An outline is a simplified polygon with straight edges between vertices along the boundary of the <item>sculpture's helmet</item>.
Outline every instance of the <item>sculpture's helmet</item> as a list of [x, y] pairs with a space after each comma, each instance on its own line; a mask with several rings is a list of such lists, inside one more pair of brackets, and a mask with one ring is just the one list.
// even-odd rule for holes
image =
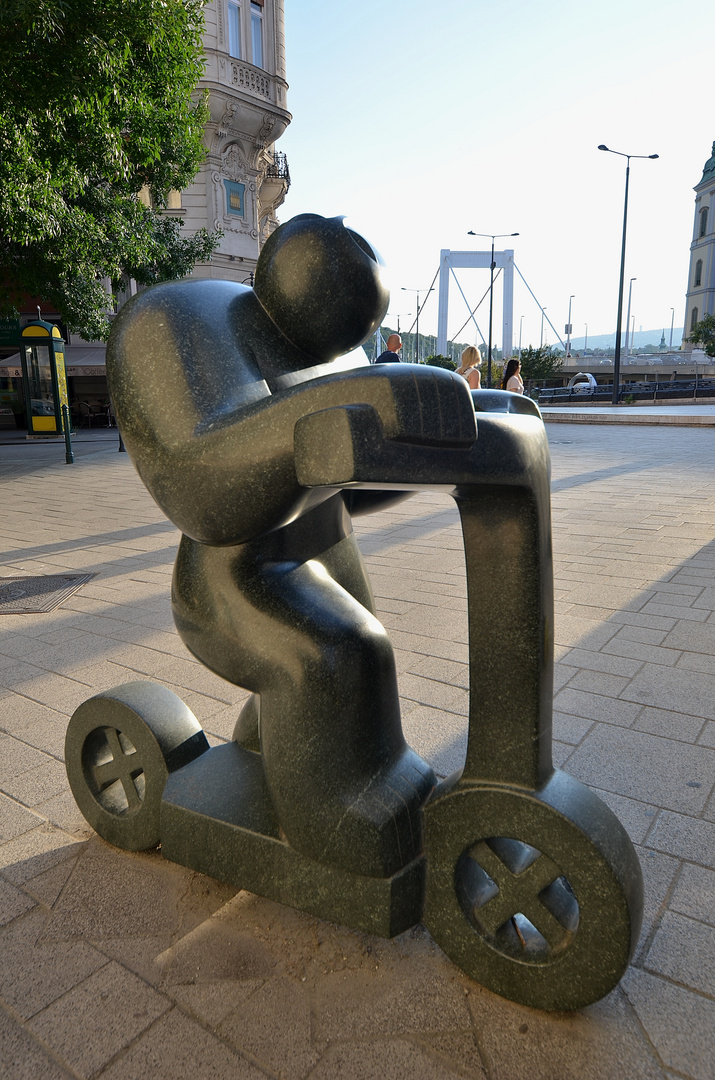
[[389, 304], [389, 292], [383, 279], [384, 266], [381, 259], [362, 236], [343, 225], [343, 218], [324, 218], [318, 215], [301, 214], [282, 225], [266, 240], [256, 267], [254, 291], [261, 304], [285, 336], [295, 345], [319, 361], [330, 360], [360, 345], [379, 327]]

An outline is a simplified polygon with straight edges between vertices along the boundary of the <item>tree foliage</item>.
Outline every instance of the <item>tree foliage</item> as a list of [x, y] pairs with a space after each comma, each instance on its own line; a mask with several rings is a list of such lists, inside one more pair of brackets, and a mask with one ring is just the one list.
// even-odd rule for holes
[[450, 371], [455, 371], [457, 366], [453, 360], [450, 357], [439, 354], [434, 354], [427, 357], [422, 363], [429, 365], [443, 368]]
[[695, 345], [700, 345], [708, 356], [715, 357], [715, 315], [708, 314], [695, 324], [686, 340]]
[[552, 350], [552, 346], [544, 345], [537, 348], [529, 347], [521, 350], [521, 375], [523, 380], [544, 380], [558, 375], [562, 368], [562, 361]]
[[[105, 312], [112, 303], [102, 279], [116, 295], [129, 276], [144, 284], [188, 274], [196, 261], [209, 258], [217, 240], [203, 229], [193, 237], [181, 237], [179, 221], [161, 214], [170, 190], [188, 186], [204, 159], [203, 135], [207, 107], [195, 90], [202, 71], [203, 0], [46, 0], [1, 0], [0, 20], [3, 60], [0, 75], [0, 259], [4, 280], [0, 287], [0, 303], [6, 314], [26, 291], [55, 305], [71, 328], [89, 338], [104, 338], [109, 327]], [[145, 206], [136, 196], [145, 185], [151, 193], [152, 207]]]

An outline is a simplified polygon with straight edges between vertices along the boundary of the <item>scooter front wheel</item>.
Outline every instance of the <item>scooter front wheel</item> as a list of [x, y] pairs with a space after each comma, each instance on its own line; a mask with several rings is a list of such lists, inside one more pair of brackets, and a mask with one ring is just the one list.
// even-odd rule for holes
[[464, 972], [489, 989], [519, 1003], [548, 1010], [575, 1010], [599, 1000], [618, 983], [636, 947], [642, 914], [642, 878], [635, 850], [617, 818], [591, 791], [566, 774], [557, 772], [540, 792], [485, 784], [463, 784], [425, 808], [425, 847], [427, 858], [427, 883], [424, 922], [437, 943]]
[[163, 792], [169, 773], [199, 756], [209, 745], [197, 719], [180, 698], [161, 685], [146, 681], [137, 681], [124, 684], [90, 698], [79, 706], [70, 719], [65, 739], [65, 759], [69, 784], [78, 806], [87, 821], [103, 839], [125, 850], [146, 850], [160, 843], [160, 811]]

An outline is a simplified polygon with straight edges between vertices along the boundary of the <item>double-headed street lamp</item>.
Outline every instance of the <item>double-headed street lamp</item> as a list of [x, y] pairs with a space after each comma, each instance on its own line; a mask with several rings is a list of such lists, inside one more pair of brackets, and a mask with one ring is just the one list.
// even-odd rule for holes
[[576, 294], [571, 294], [569, 298], [568, 318], [566, 328], [567, 339], [566, 350], [566, 354], [567, 358], [571, 358], [571, 302], [575, 295]]
[[495, 239], [499, 237], [505, 237], [518, 236], [519, 232], [514, 232], [510, 234], [483, 234], [469, 230], [467, 234], [472, 236], [491, 237], [490, 283], [489, 304], [488, 358], [487, 375], [487, 388], [491, 388], [492, 384], [492, 379], [491, 375], [492, 367], [492, 337], [493, 315], [493, 286], [495, 262], [494, 257]]
[[631, 155], [612, 150], [603, 144], [599, 144], [598, 149], [602, 151], [609, 152], [627, 158], [627, 164], [625, 182], [625, 190], [623, 224], [622, 245], [619, 284], [619, 291], [616, 334], [614, 361], [614, 374], [612, 404], [618, 404], [620, 389], [620, 368], [621, 334], [625, 260], [628, 199], [630, 163], [630, 158], [655, 159], [659, 158], [659, 154], [643, 155]]

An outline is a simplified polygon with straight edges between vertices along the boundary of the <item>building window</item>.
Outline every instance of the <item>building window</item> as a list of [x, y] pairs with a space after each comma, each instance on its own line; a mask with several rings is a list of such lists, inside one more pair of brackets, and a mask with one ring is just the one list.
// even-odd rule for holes
[[263, 56], [263, 11], [262, 4], [251, 2], [251, 24], [252, 46], [252, 62], [255, 66], [264, 67]]
[[245, 184], [223, 179], [226, 193], [226, 214], [245, 218]]
[[697, 307], [692, 309], [690, 332], [692, 333], [698, 321], [698, 311]]
[[241, 55], [240, 11], [240, 4], [234, 0], [229, 0], [228, 5], [229, 54], [232, 57], [240, 59]]
[[700, 211], [700, 220], [699, 237], [702, 237], [706, 235], [707, 230], [708, 208], [706, 207]]
[[702, 273], [702, 260], [697, 260], [695, 267], [694, 287], [697, 287], [701, 285]]

